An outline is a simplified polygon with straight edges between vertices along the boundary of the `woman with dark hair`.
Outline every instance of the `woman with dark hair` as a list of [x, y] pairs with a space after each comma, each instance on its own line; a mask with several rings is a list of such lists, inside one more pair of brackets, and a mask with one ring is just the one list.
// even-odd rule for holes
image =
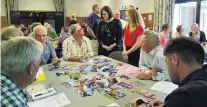
[[177, 33], [176, 31], [172, 37], [173, 38], [175, 38], [186, 37], [186, 33], [185, 33], [183, 25], [178, 25], [176, 29]]
[[162, 31], [159, 35], [160, 39], [160, 46], [165, 47], [167, 43], [167, 40], [168, 42], [171, 38], [170, 34], [171, 32], [171, 26], [168, 24], [164, 24], [162, 27]]
[[99, 45], [98, 48], [98, 54], [101, 55], [107, 56], [113, 52], [118, 50], [118, 45], [120, 42], [123, 34], [122, 27], [121, 23], [119, 19], [115, 19], [113, 18], [113, 14], [111, 8], [107, 6], [104, 6], [101, 10], [101, 18], [104, 20], [100, 22], [97, 29], [97, 33], [96, 34]]
[[21, 27], [21, 31], [23, 32], [24, 36], [28, 36], [28, 32], [29, 33], [27, 28], [25, 27]]
[[126, 18], [127, 24], [124, 30], [124, 38], [123, 47], [123, 51], [122, 53], [125, 58], [129, 57], [128, 58], [129, 65], [130, 64], [136, 66], [138, 66], [140, 55], [140, 50], [142, 39], [141, 40], [142, 36], [141, 35], [143, 34], [144, 30], [140, 22], [139, 21], [140, 17], [135, 9], [127, 9], [126, 12]]

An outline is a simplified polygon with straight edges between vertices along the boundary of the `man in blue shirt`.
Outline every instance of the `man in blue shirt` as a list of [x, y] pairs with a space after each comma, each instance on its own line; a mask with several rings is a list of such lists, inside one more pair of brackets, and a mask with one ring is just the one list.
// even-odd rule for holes
[[36, 77], [36, 75], [38, 71], [41, 60], [41, 55], [43, 51], [43, 48], [40, 42], [37, 41], [32, 38], [22, 37], [15, 37], [11, 39], [10, 39], [1, 46], [1, 107], [28, 107], [27, 103], [28, 101], [28, 97], [24, 91], [22, 90], [34, 81]]
[[99, 13], [100, 15], [100, 9], [101, 9], [99, 5], [98, 4], [94, 4], [92, 7], [93, 12], [89, 15], [88, 20], [88, 32], [89, 36], [94, 37], [92, 38], [96, 38], [96, 32], [98, 25], [100, 21], [100, 19], [98, 15]]
[[43, 26], [41, 25], [39, 25], [35, 27], [34, 30], [34, 38], [38, 41], [42, 43], [44, 50], [43, 54], [42, 55], [41, 62], [42, 66], [44, 64], [46, 64], [50, 62], [56, 62], [58, 58], [57, 59], [56, 53], [51, 41], [47, 40], [47, 29]]

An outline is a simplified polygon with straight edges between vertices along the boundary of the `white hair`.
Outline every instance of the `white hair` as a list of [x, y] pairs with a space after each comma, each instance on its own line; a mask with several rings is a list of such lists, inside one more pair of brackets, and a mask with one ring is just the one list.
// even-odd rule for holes
[[34, 62], [41, 58], [41, 55], [43, 51], [43, 47], [42, 47], [41, 43], [32, 38], [24, 37], [15, 37], [2, 44], [1, 48], [1, 74], [5, 76], [11, 80], [15, 80], [16, 77], [20, 74], [25, 71], [26, 67], [33, 62]]
[[191, 26], [191, 27], [194, 26], [199, 27], [197, 23], [193, 23]]
[[114, 11], [114, 14], [118, 14], [116, 13], [120, 14], [120, 12], [121, 11], [118, 10]]
[[34, 27], [33, 31], [34, 35], [36, 34], [36, 30], [39, 29], [45, 29], [43, 30], [47, 31], [46, 27], [45, 27], [42, 25], [37, 25], [39, 26]]

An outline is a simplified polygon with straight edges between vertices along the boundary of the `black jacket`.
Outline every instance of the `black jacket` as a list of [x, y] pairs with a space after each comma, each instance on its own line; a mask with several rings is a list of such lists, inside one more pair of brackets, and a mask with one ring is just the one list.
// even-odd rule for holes
[[204, 66], [203, 69], [198, 70], [190, 74], [183, 80], [179, 86], [179, 87], [166, 97], [164, 107], [207, 107], [207, 66]]
[[[206, 42], [206, 40], [205, 33], [202, 31], [200, 31], [200, 38], [199, 42], [202, 43], [202, 42]], [[190, 38], [192, 36], [192, 32], [190, 32], [189, 34]]]

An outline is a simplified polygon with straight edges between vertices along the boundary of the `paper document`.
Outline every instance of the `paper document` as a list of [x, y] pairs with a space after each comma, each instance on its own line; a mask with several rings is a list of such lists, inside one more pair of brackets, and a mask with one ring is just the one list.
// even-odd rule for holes
[[105, 106], [108, 107], [121, 107], [116, 103], [112, 103], [112, 104]]
[[61, 93], [56, 95], [43, 99], [32, 102], [30, 102], [28, 103], [29, 107], [61, 107], [67, 105], [71, 103], [68, 99], [64, 93]]
[[30, 98], [31, 96], [32, 100], [35, 100], [47, 97], [58, 93], [57, 92], [52, 86], [49, 85], [37, 84], [35, 85], [31, 85], [25, 88], [25, 92], [29, 95]]
[[134, 66], [127, 64], [123, 64], [119, 69], [119, 71], [117, 72], [124, 74], [129, 75], [127, 74], [132, 74], [138, 72], [138, 68]]
[[160, 81], [156, 83], [149, 89], [154, 90], [164, 93], [169, 94], [174, 90], [179, 87], [177, 86], [179, 85], [176, 85], [171, 82], [164, 81]]

